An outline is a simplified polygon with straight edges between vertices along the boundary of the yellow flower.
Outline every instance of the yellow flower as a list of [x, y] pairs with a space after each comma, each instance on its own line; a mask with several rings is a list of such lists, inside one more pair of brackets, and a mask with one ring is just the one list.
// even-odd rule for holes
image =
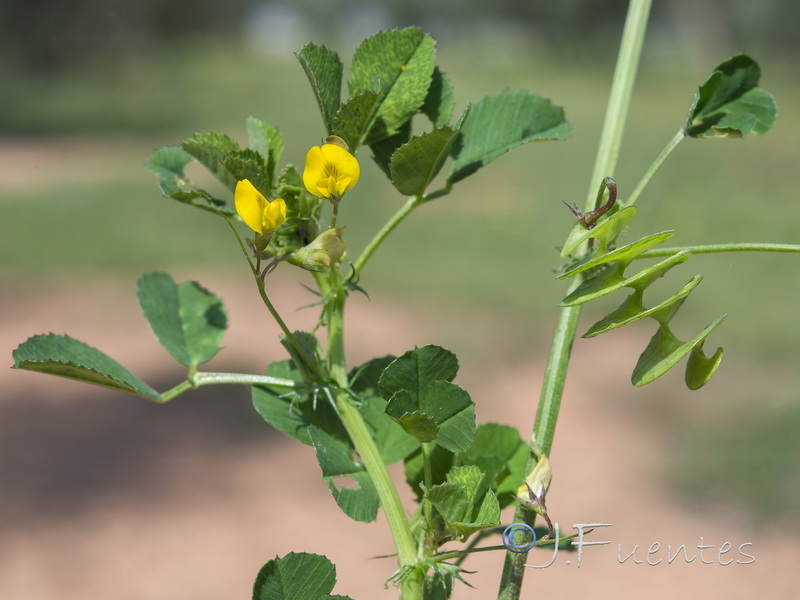
[[346, 245], [342, 238], [345, 227], [331, 228], [322, 233], [312, 242], [306, 246], [294, 252], [287, 258], [288, 262], [295, 265], [311, 271], [320, 272], [336, 263], [344, 253]]
[[354, 187], [360, 176], [360, 168], [357, 160], [352, 154], [337, 144], [327, 143], [321, 146], [314, 146], [307, 153], [303, 175], [303, 179], [306, 189], [312, 194], [319, 197], [331, 199], [335, 204], [346, 191]]
[[263, 235], [269, 233], [284, 222], [286, 215], [286, 205], [284, 199], [278, 198], [270, 202], [261, 194], [248, 179], [238, 181], [235, 190], [234, 197], [236, 210], [246, 224], [257, 233]]

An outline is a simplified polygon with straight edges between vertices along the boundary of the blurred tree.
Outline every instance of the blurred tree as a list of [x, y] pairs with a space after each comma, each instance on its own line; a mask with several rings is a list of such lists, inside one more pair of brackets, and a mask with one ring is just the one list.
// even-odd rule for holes
[[[618, 35], [628, 2], [624, 0], [498, 0], [387, 0], [375, 5], [358, 0], [147, 0], [0, 0], [0, 61], [30, 70], [52, 72], [70, 65], [139, 53], [160, 42], [189, 35], [228, 35], [241, 32], [248, 19], [265, 6], [278, 7], [290, 11], [329, 41], [332, 35], [350, 32], [358, 16], [368, 13], [378, 17], [366, 20], [387, 27], [415, 24], [443, 33], [484, 27], [490, 29], [505, 21], [561, 53], [583, 46], [594, 46]], [[652, 25], [673, 39], [702, 48], [735, 46], [743, 51], [781, 53], [798, 48], [797, 22], [800, 17], [800, 3], [775, 0], [662, 0], [653, 7]]]
[[1, 0], [0, 5], [0, 47], [7, 61], [25, 69], [50, 72], [61, 69], [69, 65], [141, 51], [152, 43], [176, 36], [238, 30], [252, 0], [106, 0], [39, 0], [32, 2], [21, 0]]

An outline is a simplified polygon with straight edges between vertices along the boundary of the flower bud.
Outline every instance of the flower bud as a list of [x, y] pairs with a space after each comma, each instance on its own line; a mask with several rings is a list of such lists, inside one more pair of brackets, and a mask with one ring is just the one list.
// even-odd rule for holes
[[288, 262], [310, 271], [321, 272], [335, 264], [343, 256], [346, 246], [342, 238], [345, 227], [330, 228], [318, 236], [314, 241], [286, 257]]
[[540, 514], [546, 514], [545, 496], [550, 484], [552, 477], [552, 469], [547, 455], [541, 455], [536, 465], [526, 478], [523, 484], [517, 491], [517, 497], [520, 502]]

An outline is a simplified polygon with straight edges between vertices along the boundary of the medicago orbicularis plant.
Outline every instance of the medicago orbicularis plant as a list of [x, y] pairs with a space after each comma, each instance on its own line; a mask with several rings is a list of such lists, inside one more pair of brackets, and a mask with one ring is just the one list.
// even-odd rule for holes
[[[518, 504], [517, 520], [531, 522], [539, 514], [550, 524], [545, 497], [552, 476], [548, 459], [557, 409], [545, 409], [533, 436], [521, 436], [514, 428], [497, 424], [476, 425], [474, 402], [454, 381], [459, 365], [454, 353], [434, 345], [415, 348], [401, 356], [377, 358], [353, 367], [345, 358], [343, 309], [349, 294], [362, 290], [361, 272], [385, 238], [415, 209], [450, 194], [457, 184], [508, 151], [526, 142], [565, 139], [571, 131], [563, 110], [546, 99], [525, 91], [505, 91], [477, 101], [456, 117], [451, 83], [435, 63], [434, 40], [417, 28], [381, 32], [362, 42], [353, 57], [347, 97], [342, 99], [343, 65], [335, 51], [309, 43], [296, 55], [308, 77], [322, 116], [321, 139], [302, 142], [309, 149], [302, 170], [281, 161], [285, 141], [276, 127], [251, 116], [246, 123], [248, 148], [225, 135], [204, 132], [155, 151], [146, 164], [158, 179], [164, 196], [222, 217], [234, 234], [263, 303], [279, 325], [288, 358], [268, 366], [265, 374], [211, 373], [199, 369], [220, 350], [228, 316], [221, 300], [195, 282], [176, 283], [164, 272], [142, 276], [137, 292], [142, 311], [162, 346], [187, 369], [187, 379], [168, 391], [156, 391], [104, 353], [66, 335], [33, 336], [14, 351], [15, 366], [101, 385], [163, 403], [195, 387], [213, 384], [250, 385], [255, 411], [279, 431], [313, 448], [331, 494], [346, 515], [369, 523], [383, 509], [394, 539], [397, 569], [386, 578], [400, 588], [403, 598], [446, 598], [465, 576], [461, 563], [479, 540], [496, 532], [502, 507]], [[583, 210], [572, 208], [578, 220], [562, 247], [563, 267], [557, 277], [574, 281], [562, 303], [564, 314], [573, 315], [580, 305], [626, 287], [634, 290], [621, 306], [586, 332], [591, 337], [648, 316], [657, 322], [657, 331], [634, 368], [633, 383], [641, 386], [661, 375], [688, 355], [687, 384], [694, 389], [706, 383], [719, 365], [721, 350], [707, 357], [701, 347], [721, 317], [688, 342], [678, 341], [668, 324], [700, 278], [696, 276], [670, 298], [646, 306], [643, 294], [656, 277], [706, 248], [662, 248], [673, 232], [661, 232], [619, 247], [616, 240], [636, 213], [635, 201], [658, 166], [684, 137], [733, 137], [768, 131], [776, 112], [771, 96], [758, 87], [759, 69], [749, 57], [738, 56], [720, 65], [697, 93], [685, 124], [627, 201], [616, 197], [616, 182], [604, 172], [600, 191]], [[359, 252], [346, 246], [348, 197], [357, 193], [365, 151], [407, 201]], [[329, 598], [335, 582], [334, 566], [323, 556], [294, 553], [268, 562], [257, 576], [253, 598]], [[270, 301], [270, 272], [291, 265], [311, 272], [319, 295], [320, 316], [313, 332], [292, 331]], [[386, 466], [403, 460], [406, 480], [416, 494], [417, 508], [410, 514], [402, 504]], [[218, 178], [227, 193], [220, 194], [200, 188], [187, 178], [184, 168], [196, 160]], [[503, 576], [502, 598], [519, 595], [520, 570], [512, 565]], [[638, 258], [657, 256], [664, 259], [640, 270], [630, 269]], [[548, 369], [547, 382], [563, 385], [564, 368]], [[459, 551], [442, 552], [443, 543], [470, 540], [470, 545]], [[427, 122], [426, 132], [411, 135], [415, 117]], [[552, 526], [535, 545], [553, 544], [552, 533]], [[570, 329], [560, 326], [556, 336], [565, 339]], [[633, 49], [621, 53], [621, 61], [631, 61]], [[342, 477], [354, 480], [355, 486], [341, 486]], [[508, 560], [525, 562], [523, 553]]]

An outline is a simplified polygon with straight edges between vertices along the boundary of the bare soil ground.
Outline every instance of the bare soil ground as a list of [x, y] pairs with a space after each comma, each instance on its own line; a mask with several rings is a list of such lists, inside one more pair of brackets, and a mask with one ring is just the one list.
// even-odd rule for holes
[[[252, 581], [263, 562], [293, 550], [327, 554], [337, 566], [339, 582], [334, 592], [365, 600], [398, 596], [382, 582], [394, 571], [392, 559], [371, 559], [392, 551], [384, 520], [370, 526], [351, 521], [338, 510], [321, 478], [312, 450], [274, 432], [253, 413], [245, 389], [207, 388], [160, 407], [114, 392], [5, 368], [0, 373], [0, 596], [7, 600], [165, 600], [214, 600], [250, 597]], [[800, 553], [795, 539], [776, 525], [755, 529], [738, 515], [715, 506], [687, 507], [680, 490], [666, 488], [658, 474], [674, 437], [633, 408], [645, 392], [632, 390], [626, 381], [641, 345], [617, 336], [612, 344], [578, 343], [553, 452], [554, 481], [548, 499], [552, 515], [566, 534], [578, 523], [612, 524], [595, 530], [586, 540], [611, 543], [584, 548], [579, 567], [577, 554], [559, 554], [549, 568], [530, 569], [522, 598], [678, 598], [796, 598]], [[464, 354], [458, 382], [471, 392], [480, 418], [515, 425], [526, 435], [531, 428], [544, 357], [529, 350], [545, 345], [551, 331], [533, 335], [490, 307], [479, 313], [355, 298], [348, 316], [351, 363], [429, 343], [440, 343]], [[133, 293], [134, 282], [51, 282], [48, 289], [1, 288], [0, 328], [7, 366], [14, 346], [36, 332], [68, 333], [102, 349], [160, 390], [171, 386], [181, 378], [140, 317]], [[231, 318], [225, 349], [208, 369], [258, 371], [281, 354], [276, 331], [249, 285], [216, 275], [198, 280], [225, 299]], [[459, 585], [454, 596], [458, 600], [495, 598], [502, 554], [486, 552], [466, 564], [479, 572], [467, 578], [476, 588]], [[309, 302], [296, 283], [278, 286], [277, 300], [294, 328], [310, 326], [313, 312], [294, 313], [290, 307]], [[554, 557], [545, 551], [530, 556], [531, 565], [544, 566]], [[688, 550], [668, 564], [667, 546], [672, 557], [683, 544]], [[179, 282], [197, 275], [176, 273]]]

